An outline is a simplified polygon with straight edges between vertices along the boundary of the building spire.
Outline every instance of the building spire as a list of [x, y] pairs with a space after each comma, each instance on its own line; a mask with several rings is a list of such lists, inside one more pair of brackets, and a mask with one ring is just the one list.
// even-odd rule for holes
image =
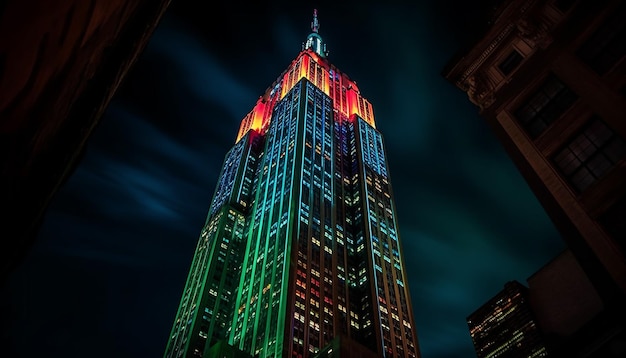
[[317, 16], [317, 9], [313, 9], [313, 20], [311, 23], [311, 28], [312, 32], [308, 35], [306, 43], [303, 44], [303, 50], [310, 49], [316, 53], [320, 56], [324, 58], [328, 55], [328, 51], [326, 49], [326, 45], [323, 41], [321, 37], [318, 33], [319, 28], [319, 24]]
[[313, 12], [313, 20], [311, 24], [311, 28], [314, 33], [318, 33], [319, 25], [319, 23], [317, 17], [317, 9], [314, 9]]

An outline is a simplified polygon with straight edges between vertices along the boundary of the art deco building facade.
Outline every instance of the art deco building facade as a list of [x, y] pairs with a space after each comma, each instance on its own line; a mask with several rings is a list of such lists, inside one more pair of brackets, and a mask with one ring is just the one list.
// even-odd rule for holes
[[548, 355], [542, 335], [534, 318], [528, 298], [528, 289], [517, 281], [512, 281], [505, 284], [505, 288], [468, 317], [467, 322], [475, 349], [478, 358], [495, 358], [499, 357], [516, 358], [524, 358], [547, 357]]
[[469, 51], [464, 52], [461, 57], [452, 60], [443, 73], [446, 78], [468, 94], [471, 101], [476, 104], [499, 138], [562, 235], [566, 243], [589, 277], [607, 307], [621, 312], [626, 291], [626, 100], [626, 67], [625, 54], [626, 34], [626, 2], [611, 0], [586, 1], [564, 0], [517, 0], [503, 2], [495, 13], [490, 27]]
[[203, 228], [164, 357], [205, 356], [215, 342], [222, 341], [255, 357], [309, 357], [332, 349], [342, 340], [380, 357], [420, 357], [403, 259], [394, 202], [382, 136], [375, 126], [372, 106], [361, 94], [355, 82], [328, 62], [325, 45], [318, 33], [318, 21], [315, 13], [311, 33], [298, 56], [259, 99], [252, 111], [243, 119], [235, 145], [227, 154], [206, 222]]

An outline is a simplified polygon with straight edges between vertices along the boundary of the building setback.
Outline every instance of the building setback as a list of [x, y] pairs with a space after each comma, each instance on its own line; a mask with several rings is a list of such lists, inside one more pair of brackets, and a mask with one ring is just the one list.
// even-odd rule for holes
[[328, 62], [325, 44], [318, 32], [319, 25], [315, 11], [311, 31], [301, 51], [286, 70], [266, 91], [242, 122], [235, 144], [227, 154], [198, 244], [164, 356], [169, 357], [208, 356], [210, 348], [217, 342], [224, 342], [255, 357], [312, 357], [319, 353], [338, 355], [344, 341], [356, 351], [369, 352], [374, 356], [420, 357], [386, 156], [382, 136], [376, 129], [372, 105], [361, 94], [355, 82]]

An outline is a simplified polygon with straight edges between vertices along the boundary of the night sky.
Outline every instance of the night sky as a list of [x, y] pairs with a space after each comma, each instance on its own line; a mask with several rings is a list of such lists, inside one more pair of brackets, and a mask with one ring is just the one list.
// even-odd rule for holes
[[203, 2], [174, 0], [149, 44], [90, 139], [80, 165], [53, 200], [35, 246], [1, 293], [3, 350], [11, 357], [162, 357], [198, 238], [214, 191], [224, 155], [234, 143], [241, 119], [251, 110], [256, 101], [297, 55], [309, 31], [313, 7], [318, 7], [321, 37], [327, 42], [331, 62], [357, 82], [362, 94], [373, 104], [377, 127], [384, 136], [421, 351], [424, 358], [475, 357], [465, 318], [504, 287], [509, 279], [526, 283], [527, 278], [566, 246], [498, 141], [467, 96], [440, 76], [445, 65], [484, 21], [476, 16], [486, 10], [472, 9], [465, 1], [439, 0], [403, 6], [350, 1], [335, 5], [297, 1], [293, 4], [229, 1], [217, 8], [202, 11]]

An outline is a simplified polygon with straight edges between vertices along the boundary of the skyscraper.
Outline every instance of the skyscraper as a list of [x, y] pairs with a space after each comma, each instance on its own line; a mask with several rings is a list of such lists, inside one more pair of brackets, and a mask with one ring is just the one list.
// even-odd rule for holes
[[225, 342], [237, 349], [257, 357], [310, 357], [322, 350], [330, 355], [336, 345], [345, 342], [383, 357], [420, 357], [401, 246], [396, 212], [382, 136], [376, 129], [372, 105], [361, 94], [355, 82], [328, 62], [326, 46], [318, 32], [319, 24], [314, 10], [312, 30], [295, 59], [268, 89], [242, 121], [234, 146], [227, 154], [197, 247], [164, 357], [202, 356], [216, 342]]
[[510, 281], [505, 284], [504, 289], [468, 317], [467, 322], [475, 349], [478, 358], [517, 357], [547, 357], [548, 355], [542, 334], [537, 325], [528, 298], [528, 289], [517, 281]]

